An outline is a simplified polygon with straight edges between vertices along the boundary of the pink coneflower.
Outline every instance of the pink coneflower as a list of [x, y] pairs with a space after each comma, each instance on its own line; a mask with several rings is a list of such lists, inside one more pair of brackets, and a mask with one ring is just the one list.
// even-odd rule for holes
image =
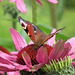
[[[48, 64], [49, 66], [49, 61], [56, 60], [57, 60], [58, 58], [59, 62], [61, 57], [63, 61], [65, 57], [70, 56], [72, 60], [75, 59], [74, 57], [75, 55], [75, 50], [74, 52], [75, 44], [75, 37], [74, 37], [70, 39], [65, 43], [66, 42], [60, 39], [57, 43], [56, 43], [54, 47], [53, 46], [53, 45], [55, 41], [55, 36], [48, 40], [47, 44], [45, 44], [36, 50], [35, 51], [34, 44], [31, 43], [31, 44], [27, 46], [27, 44], [23, 37], [15, 30], [12, 28], [11, 27], [10, 31], [15, 45], [17, 50], [19, 50], [19, 52], [13, 52], [11, 53], [6, 50], [6, 49], [1, 46], [0, 49], [1, 51], [0, 52], [1, 56], [0, 54], [0, 60], [4, 60], [2, 61], [0, 61], [1, 64], [0, 73], [4, 72], [8, 72], [8, 75], [10, 72], [10, 74], [14, 73], [13, 74], [17, 72], [18, 74], [19, 72], [19, 71], [23, 70], [31, 72], [37, 71], [38, 69], [42, 69], [40, 68], [46, 65], [44, 64]], [[74, 62], [71, 64], [75, 65]], [[52, 31], [55, 32], [55, 29]], [[10, 63], [10, 67], [9, 65]], [[5, 52], [2, 52], [3, 51]]]
[[[60, 39], [56, 44], [53, 49], [53, 45], [55, 41], [55, 36], [48, 40], [47, 43], [48, 44], [45, 44], [38, 49], [36, 50], [35, 51], [34, 44], [31, 44], [27, 46], [26, 42], [18, 32], [11, 28], [11, 30], [10, 28], [11, 34], [13, 38], [14, 43], [16, 47], [16, 49], [20, 50], [19, 51], [18, 55], [17, 55], [19, 60], [21, 60], [17, 62], [20, 62], [18, 63], [23, 62], [23, 64], [27, 64], [29, 66], [30, 64], [30, 68], [32, 68], [32, 64], [35, 65], [36, 64], [37, 66], [38, 63], [44, 65], [45, 64], [49, 64], [49, 60], [50, 61], [55, 59], [56, 61], [58, 59], [59, 61], [61, 57], [64, 61], [64, 59], [65, 57], [70, 56], [72, 60], [75, 59], [74, 57], [75, 53], [74, 55], [75, 50], [74, 52], [75, 44], [75, 37], [72, 38], [66, 41], [66, 42]], [[56, 31], [55, 28], [52, 32], [52, 33]], [[27, 58], [24, 56], [28, 56]], [[26, 59], [28, 58], [29, 60]], [[33, 68], [35, 67], [34, 65]], [[38, 70], [38, 65], [37, 68]], [[41, 68], [40, 65], [39, 67]]]
[[[48, 63], [48, 56], [47, 56], [47, 53], [49, 53], [53, 49], [53, 47], [47, 45], [44, 45], [44, 47], [47, 47], [47, 49], [46, 49], [47, 51], [45, 51], [45, 49], [43, 49], [43, 47], [40, 48], [37, 50], [34, 49], [34, 44], [32, 44], [30, 43], [30, 45], [27, 46], [27, 44], [26, 41], [24, 39], [17, 31], [12, 28], [10, 30], [12, 37], [17, 50], [19, 50], [19, 52], [13, 52], [11, 53], [6, 49], [4, 47], [0, 46], [0, 49], [1, 51], [0, 51], [0, 56], [1, 58], [0, 59], [3, 60], [3, 61], [0, 61], [0, 63], [2, 63], [2, 65], [1, 65], [0, 73], [8, 72], [8, 74], [15, 72], [19, 73], [18, 71], [23, 70], [31, 72], [31, 71], [36, 71], [41, 68], [45, 63]], [[42, 52], [42, 56], [44, 56], [42, 57], [42, 60], [40, 59], [40, 56], [38, 56], [40, 50]], [[9, 66], [9, 62], [12, 62], [10, 63], [11, 66]], [[52, 40], [53, 40], [53, 43], [55, 39], [53, 38]], [[44, 50], [42, 51], [42, 49]], [[39, 58], [40, 60], [38, 60]], [[4, 61], [6, 61], [5, 63]], [[3, 56], [3, 55], [5, 55]], [[36, 59], [36, 58], [38, 58]], [[41, 60], [41, 62], [40, 61]], [[6, 63], [7, 62], [7, 64]], [[54, 40], [53, 40], [54, 39]], [[45, 52], [44, 52], [45, 51]], [[5, 65], [4, 64], [5, 64]], [[8, 67], [9, 66], [9, 67]], [[10, 73], [9, 73], [10, 72]]]

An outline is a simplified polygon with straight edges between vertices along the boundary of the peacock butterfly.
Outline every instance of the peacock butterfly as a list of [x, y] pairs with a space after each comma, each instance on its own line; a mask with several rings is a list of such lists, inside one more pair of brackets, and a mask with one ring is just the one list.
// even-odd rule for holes
[[23, 28], [29, 36], [34, 43], [36, 47], [39, 47], [44, 44], [47, 40], [51, 38], [55, 35], [59, 33], [60, 31], [64, 29], [65, 28], [60, 29], [53, 33], [49, 35], [47, 35], [40, 30], [37, 26], [33, 24], [28, 21], [25, 20], [20, 17], [18, 17], [20, 23]]

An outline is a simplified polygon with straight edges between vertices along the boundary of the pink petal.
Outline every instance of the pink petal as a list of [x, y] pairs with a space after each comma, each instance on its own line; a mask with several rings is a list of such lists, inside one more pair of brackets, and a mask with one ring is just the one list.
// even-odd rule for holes
[[2, 0], [0, 0], [0, 1], [4, 1]]
[[40, 4], [41, 4], [42, 7], [42, 2], [40, 0], [35, 0]]
[[1, 51], [10, 55], [10, 52], [5, 48], [1, 46], [0, 45], [0, 49]]
[[29, 44], [30, 46], [30, 44], [34, 44], [32, 40]]
[[73, 53], [75, 53], [75, 37], [72, 38], [68, 40], [67, 40], [66, 44], [67, 43], [69, 42], [72, 48], [71, 49], [69, 53], [69, 55]]
[[24, 51], [22, 55], [23, 59], [28, 67], [32, 68], [31, 60], [29, 55]]
[[13, 56], [17, 56], [18, 52], [14, 51], [15, 52], [11, 52], [12, 57]]
[[7, 72], [11, 71], [15, 71], [15, 66], [8, 64], [6, 64], [0, 63], [0, 71]]
[[16, 2], [16, 0], [10, 0], [10, 2]]
[[12, 57], [9, 61], [10, 56], [11, 58], [12, 56], [5, 54], [7, 53], [2, 53], [0, 50], [0, 71], [7, 72], [13, 71], [17, 71], [25, 69], [26, 71], [30, 71], [30, 69], [25, 65], [21, 65], [17, 63], [12, 61], [13, 60]]
[[10, 30], [14, 43], [16, 47], [16, 49], [20, 51], [22, 49], [27, 46], [27, 44], [25, 40], [15, 29], [11, 28], [10, 29]]
[[19, 71], [14, 71], [16, 72], [7, 72], [8, 75], [21, 75]]
[[70, 43], [65, 43], [64, 47], [64, 51], [61, 56], [64, 60], [66, 55], [67, 57], [69, 52], [70, 52], [71, 48], [71, 47]]
[[37, 64], [36, 66], [35, 64], [31, 70], [33, 72], [37, 71], [39, 68], [40, 70], [43, 65], [44, 67], [44, 64]]
[[69, 52], [71, 49], [71, 47], [70, 43], [64, 43], [66, 44], [62, 43], [64, 44], [60, 47], [62, 47], [57, 56], [56, 55], [56, 59], [63, 58], [64, 60], [66, 55], [67, 57]]
[[42, 47], [44, 46], [40, 47], [37, 53], [36, 59], [38, 62], [39, 63], [48, 63], [49, 62], [48, 57], [47, 51], [46, 47]]
[[18, 70], [22, 70], [29, 71], [30, 73], [30, 68], [26, 65], [20, 65], [16, 66], [17, 71]]
[[12, 56], [5, 53], [1, 51], [0, 52], [0, 57], [6, 59], [6, 60], [15, 61], [17, 60], [17, 56]]
[[[55, 44], [55, 39], [56, 35], [55, 35], [47, 41], [47, 43], [49, 46], [53, 46], [54, 42]], [[54, 30], [50, 33], [54, 33], [56, 30], [57, 29], [52, 29]]]
[[49, 56], [50, 61], [51, 60], [56, 58], [57, 55], [57, 57], [61, 56], [62, 52], [63, 52], [62, 49], [64, 47], [63, 44], [64, 46], [64, 41], [60, 39], [56, 44], [52, 51], [51, 52]]
[[50, 2], [56, 4], [58, 4], [58, 1], [56, 0], [47, 0]]
[[0, 71], [0, 74], [4, 74], [4, 72], [2, 71]]
[[72, 62], [72, 64], [74, 67], [75, 70], [75, 62]]
[[60, 47], [58, 52], [56, 56], [55, 55], [55, 59], [59, 59], [63, 56], [62, 55], [65, 51], [64, 46], [65, 42], [63, 40], [60, 44]]
[[71, 55], [70, 56], [73, 61], [75, 58], [75, 54]]
[[26, 7], [23, 0], [16, 0], [16, 5], [18, 9], [19, 10], [24, 13], [28, 12], [27, 11]]

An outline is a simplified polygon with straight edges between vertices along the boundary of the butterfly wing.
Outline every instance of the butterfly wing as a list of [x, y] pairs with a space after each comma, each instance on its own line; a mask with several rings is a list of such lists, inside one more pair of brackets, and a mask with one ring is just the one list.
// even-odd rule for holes
[[25, 31], [29, 36], [32, 40], [34, 43], [35, 40], [34, 29], [32, 25], [32, 24], [27, 21], [23, 20], [20, 16], [19, 18], [19, 21], [21, 25]]
[[47, 36], [46, 34], [41, 31], [38, 27], [33, 24], [33, 26], [35, 30], [34, 32], [35, 36], [35, 41], [34, 42], [36, 46], [41, 46], [42, 44], [42, 43]]
[[59, 33], [60, 31], [64, 29], [64, 28], [58, 30], [52, 34], [48, 35], [47, 35], [41, 31], [38, 27], [31, 23], [25, 20], [20, 17], [19, 16], [19, 21], [21, 25], [26, 32], [34, 43], [37, 47], [39, 47], [44, 44], [47, 40], [51, 38], [55, 35]]
[[26, 32], [29, 36], [36, 46], [39, 46], [46, 37], [46, 34], [41, 31], [38, 27], [31, 23], [25, 20], [20, 17], [19, 16], [19, 21], [21, 25]]

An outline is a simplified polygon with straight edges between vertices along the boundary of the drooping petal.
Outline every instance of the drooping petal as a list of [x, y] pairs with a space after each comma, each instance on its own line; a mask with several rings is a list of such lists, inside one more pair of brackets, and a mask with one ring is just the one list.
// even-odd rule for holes
[[8, 64], [4, 64], [0, 63], [0, 71], [7, 72], [11, 71], [15, 71], [15, 66]]
[[56, 0], [47, 0], [50, 2], [56, 4], [58, 4], [58, 1]]
[[39, 69], [43, 66], [45, 65], [43, 64], [37, 64], [36, 66], [35, 64], [31, 70], [33, 72], [37, 71]]
[[11, 52], [12, 57], [13, 55], [16, 56], [17, 56], [18, 52], [14, 51], [15, 52]]
[[39, 63], [46, 63], [47, 64], [49, 62], [48, 57], [47, 51], [46, 47], [42, 47], [44, 46], [40, 47], [37, 53], [36, 59], [38, 62]]
[[[47, 43], [49, 46], [53, 46], [54, 42], [55, 44], [55, 39], [56, 35], [55, 35], [47, 41]], [[56, 30], [57, 29], [52, 29], [54, 30], [50, 33], [54, 33]]]
[[68, 40], [67, 40], [66, 44], [67, 43], [69, 42], [72, 48], [71, 49], [69, 53], [69, 55], [73, 53], [75, 53], [75, 37], [72, 38]]
[[15, 29], [11, 28], [10, 27], [10, 31], [15, 45], [16, 49], [20, 51], [22, 49], [27, 46], [27, 44], [25, 40]]
[[[6, 72], [15, 71], [25, 70], [27, 71], [31, 70], [25, 65], [21, 65], [15, 62], [13, 62], [15, 61], [11, 58], [14, 57], [7, 54], [0, 51], [0, 71]], [[12, 59], [9, 59], [10, 58]]]
[[[49, 56], [50, 61], [51, 60], [56, 58], [56, 56], [61, 56], [60, 55], [61, 53], [62, 55], [62, 48], [64, 47], [63, 44], [64, 46], [64, 41], [60, 39], [56, 44], [52, 51], [51, 52]], [[59, 55], [58, 55], [58, 54], [59, 54]]]
[[7, 72], [8, 75], [21, 75], [19, 71], [14, 71], [16, 72]]
[[[7, 63], [8, 64], [4, 63], [6, 64], [3, 63], [0, 63], [0, 71], [7, 72], [11, 72], [23, 70], [29, 71], [30, 69], [25, 65], [26, 66], [20, 65], [16, 63], [16, 65], [14, 65]], [[5, 61], [7, 62], [7, 60]], [[0, 57], [0, 59], [1, 59], [1, 58]]]
[[10, 2], [16, 2], [16, 0], [10, 0]]
[[10, 55], [10, 52], [5, 48], [1, 46], [0, 45], [0, 49], [1, 51], [6, 53]]
[[[3, 54], [0, 50], [0, 71], [6, 72], [10, 71], [14, 71], [17, 70], [14, 65], [16, 64], [14, 63], [7, 58], [5, 57], [7, 56], [11, 56], [6, 54], [6, 53]], [[1, 54], [2, 54], [2, 55], [1, 56]]]
[[19, 10], [24, 13], [28, 12], [27, 11], [26, 7], [23, 0], [16, 0], [16, 5], [18, 9]]
[[40, 4], [41, 4], [42, 7], [42, 2], [40, 0], [35, 0]]
[[1, 57], [7, 60], [12, 61], [16, 61], [17, 60], [17, 56], [12, 56], [5, 53], [1, 51], [0, 52], [0, 57]]
[[29, 55], [24, 51], [22, 55], [23, 59], [28, 67], [32, 68], [31, 60]]

